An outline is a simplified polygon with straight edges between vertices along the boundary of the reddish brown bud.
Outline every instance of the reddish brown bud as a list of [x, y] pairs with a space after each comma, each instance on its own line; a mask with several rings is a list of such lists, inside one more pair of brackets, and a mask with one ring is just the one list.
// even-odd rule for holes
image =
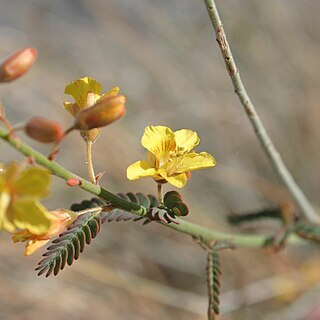
[[64, 132], [63, 128], [59, 124], [55, 122], [44, 118], [39, 117], [35, 117], [30, 119], [26, 125], [24, 129], [26, 134], [31, 138], [37, 141], [44, 143], [48, 143], [59, 142], [64, 136]]
[[35, 61], [37, 56], [37, 50], [34, 48], [24, 48], [8, 56], [0, 65], [0, 82], [9, 82], [16, 79], [24, 74], [28, 71]]
[[125, 106], [126, 98], [123, 96], [110, 96], [105, 98], [100, 99], [94, 106], [87, 108], [83, 109], [79, 112], [77, 114], [75, 118], [74, 128], [80, 130], [88, 130], [105, 126], [110, 124], [125, 115]]

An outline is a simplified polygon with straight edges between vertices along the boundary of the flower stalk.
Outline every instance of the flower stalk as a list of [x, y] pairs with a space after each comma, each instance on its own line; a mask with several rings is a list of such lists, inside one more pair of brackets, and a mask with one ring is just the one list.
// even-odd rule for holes
[[157, 190], [158, 200], [161, 206], [163, 206], [163, 194], [162, 183], [157, 183]]
[[91, 183], [96, 184], [96, 177], [94, 171], [92, 159], [92, 141], [86, 141], [86, 164], [88, 172], [89, 179]]
[[98, 128], [106, 126], [120, 118], [125, 114], [125, 107], [126, 97], [118, 95], [120, 88], [116, 87], [112, 88], [109, 92], [102, 94], [102, 85], [94, 79], [89, 77], [84, 77], [71, 82], [66, 87], [64, 93], [72, 96], [75, 102], [64, 102], [64, 108], [75, 118], [73, 126], [68, 129], [65, 133], [66, 134], [74, 130], [79, 130], [82, 137], [86, 144], [86, 163], [89, 179], [93, 184], [97, 184], [97, 177], [95, 176], [92, 159], [92, 144], [96, 141], [100, 134]]

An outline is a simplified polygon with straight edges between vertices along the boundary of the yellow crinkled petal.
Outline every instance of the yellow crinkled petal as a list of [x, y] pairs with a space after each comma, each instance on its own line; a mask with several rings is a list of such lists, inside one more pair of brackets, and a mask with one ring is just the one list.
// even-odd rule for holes
[[11, 220], [10, 220], [8, 216], [8, 212], [10, 201], [11, 200], [10, 195], [6, 192], [1, 192], [0, 195], [0, 230], [3, 229], [7, 230], [9, 232], [14, 232], [16, 228], [15, 227]]
[[4, 175], [5, 174], [0, 174], [0, 193], [4, 191], [6, 188], [6, 181]]
[[94, 93], [95, 99], [96, 102], [100, 97], [102, 88], [101, 89], [101, 84], [92, 78], [88, 77], [84, 77], [72, 82], [66, 86], [64, 93], [67, 94], [71, 95], [75, 100], [81, 110], [86, 104], [87, 96], [88, 92], [90, 92]]
[[10, 211], [9, 214], [15, 226], [20, 229], [27, 229], [31, 233], [36, 235], [40, 235], [46, 233], [50, 229], [51, 225], [50, 214], [45, 207], [38, 202], [33, 200], [27, 199], [16, 199], [10, 207]]
[[49, 171], [43, 168], [37, 167], [30, 167], [25, 170], [21, 173], [19, 177], [14, 183], [14, 190], [17, 196], [23, 197], [24, 196], [30, 196], [38, 198], [42, 198], [48, 194], [48, 189], [50, 185], [51, 181], [51, 175]]
[[196, 132], [193, 131], [188, 129], [182, 129], [175, 132], [175, 136], [177, 148], [178, 151], [183, 152], [188, 152], [195, 148], [198, 144], [199, 144], [200, 140]]
[[168, 176], [166, 170], [164, 169], [159, 169], [158, 172], [158, 174], [162, 176], [166, 181], [174, 186], [179, 188], [183, 188], [187, 182], [187, 176], [185, 173], [175, 174], [171, 176]]
[[26, 230], [20, 230], [22, 231], [15, 232], [12, 237], [12, 239], [15, 243], [18, 242], [24, 242], [33, 238], [35, 236], [28, 231]]
[[22, 231], [17, 232], [12, 236], [12, 240], [16, 243], [17, 242], [25, 242], [27, 241], [25, 253], [23, 254], [27, 255], [31, 255], [32, 254], [47, 243], [49, 242], [49, 238], [44, 238], [41, 236], [37, 236], [33, 234], [26, 230], [22, 230]]
[[26, 249], [24, 253], [24, 255], [26, 255], [27, 256], [32, 254], [43, 246], [47, 244], [50, 241], [48, 240], [29, 240], [26, 245]]
[[216, 161], [211, 154], [210, 154], [206, 152], [202, 152], [198, 154], [196, 153], [190, 153], [185, 155], [177, 166], [175, 172], [178, 173], [188, 172], [190, 171], [202, 169], [212, 167], [216, 165]]
[[73, 116], [77, 116], [76, 115], [79, 111], [80, 109], [76, 103], [66, 102], [63, 103], [65, 109]]
[[149, 126], [145, 128], [145, 130], [141, 142], [142, 146], [148, 150], [155, 155], [158, 160], [167, 160], [170, 151], [174, 151], [176, 147], [175, 137], [174, 133], [170, 128], [163, 126]]
[[186, 184], [188, 180], [187, 175], [184, 173], [180, 173], [182, 174], [179, 174], [167, 177], [167, 179], [166, 179], [168, 182], [169, 183], [176, 187], [181, 188], [183, 188]]
[[3, 174], [4, 180], [5, 180], [7, 185], [9, 185], [18, 177], [21, 167], [18, 163], [14, 162], [10, 162], [5, 168], [5, 170]]
[[120, 90], [121, 89], [117, 86], [113, 88], [108, 92], [103, 94], [100, 98], [101, 99], [106, 97], [117, 96], [119, 94]]
[[152, 176], [156, 175], [157, 172], [155, 168], [152, 168], [148, 162], [146, 161], [138, 161], [134, 163], [127, 168], [127, 178], [130, 180], [135, 180], [144, 177]]

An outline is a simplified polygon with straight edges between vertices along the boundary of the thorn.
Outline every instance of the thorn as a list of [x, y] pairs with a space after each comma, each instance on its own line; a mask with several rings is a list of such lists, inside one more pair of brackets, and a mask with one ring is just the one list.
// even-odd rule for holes
[[285, 226], [285, 227], [280, 228], [273, 236], [272, 238], [272, 242], [270, 246], [273, 251], [273, 252], [277, 253], [280, 251], [285, 249], [288, 241], [288, 237], [290, 234], [290, 228], [289, 228]]
[[37, 163], [36, 162], [33, 156], [30, 156], [26, 158], [27, 165], [28, 164], [30, 165], [33, 166]]
[[227, 240], [209, 240], [205, 239], [201, 236], [199, 237], [193, 236], [193, 240], [199, 244], [201, 248], [208, 252], [218, 251], [228, 249], [234, 250], [236, 247], [234, 243], [232, 243], [232, 241], [225, 239]]
[[105, 171], [101, 172], [100, 172], [95, 176], [96, 184], [97, 185], [99, 185], [101, 179], [105, 173]]

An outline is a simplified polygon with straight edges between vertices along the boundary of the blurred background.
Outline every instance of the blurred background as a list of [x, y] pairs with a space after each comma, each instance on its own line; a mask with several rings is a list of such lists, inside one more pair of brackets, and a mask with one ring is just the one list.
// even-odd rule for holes
[[[0, 0], [0, 56], [4, 57], [21, 47], [34, 46], [40, 51], [37, 63], [26, 76], [12, 83], [0, 86], [0, 98], [10, 122], [19, 124], [34, 115], [52, 118], [67, 127], [72, 120], [62, 107], [63, 101], [72, 101], [63, 94], [65, 86], [72, 80], [85, 76], [91, 76], [101, 82], [105, 93], [117, 84], [128, 98], [126, 117], [104, 129], [94, 148], [95, 171], [106, 171], [101, 184], [111, 191], [155, 193], [155, 183], [150, 179], [131, 182], [126, 179], [126, 168], [130, 164], [147, 156], [139, 142], [146, 125], [166, 125], [173, 129], [188, 128], [198, 132], [202, 142], [196, 151], [208, 151], [216, 157], [218, 164], [215, 168], [194, 173], [182, 194], [192, 211], [186, 220], [219, 230], [249, 233], [259, 232], [274, 233], [280, 228], [276, 224], [245, 226], [240, 229], [227, 225], [226, 216], [231, 213], [244, 213], [275, 206], [291, 199], [274, 174], [233, 91], [203, 2], [192, 0], [135, 1], [119, 0]], [[8, 234], [0, 233], [0, 319], [16, 320], [21, 319], [114, 319], [206, 319], [207, 304], [205, 270], [206, 254], [190, 238], [156, 224], [143, 226], [137, 222], [104, 224], [103, 230], [72, 267], [49, 279], [39, 278], [33, 270], [42, 253], [25, 258], [23, 245], [13, 245]], [[226, 31], [243, 79], [259, 113], [293, 175], [314, 205], [319, 205], [319, 187], [320, 91], [319, 0], [299, 0], [225, 0], [217, 2]], [[320, 259], [318, 247], [305, 243], [291, 246], [277, 254], [267, 250], [243, 249], [222, 252], [221, 319], [306, 320], [320, 319]], [[74, 132], [64, 142], [57, 160], [69, 169], [85, 177], [84, 145], [80, 136]], [[45, 201], [48, 208], [66, 207], [91, 197], [83, 191], [67, 187], [65, 183], [55, 177], [50, 198]], [[24, 159], [8, 146], [1, 143], [1, 162]], [[23, 139], [42, 152], [48, 153], [51, 148], [32, 141], [21, 134]]]

